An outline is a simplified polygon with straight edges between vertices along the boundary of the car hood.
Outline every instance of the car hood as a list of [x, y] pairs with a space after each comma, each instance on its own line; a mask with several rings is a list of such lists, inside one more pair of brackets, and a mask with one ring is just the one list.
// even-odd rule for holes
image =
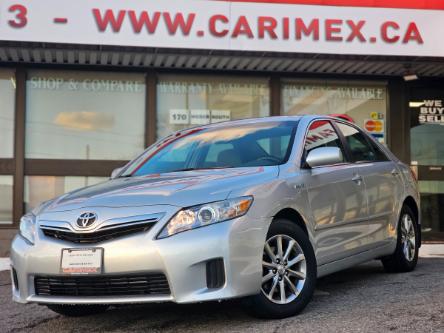
[[276, 165], [266, 167], [255, 167], [189, 171], [150, 175], [146, 176], [113, 179], [99, 184], [74, 191], [57, 198], [50, 202], [41, 213], [62, 211], [79, 209], [87, 207], [126, 207], [135, 206], [168, 205], [183, 207], [187, 207], [198, 204], [226, 199], [231, 191], [265, 182], [274, 179], [278, 176], [279, 169]]

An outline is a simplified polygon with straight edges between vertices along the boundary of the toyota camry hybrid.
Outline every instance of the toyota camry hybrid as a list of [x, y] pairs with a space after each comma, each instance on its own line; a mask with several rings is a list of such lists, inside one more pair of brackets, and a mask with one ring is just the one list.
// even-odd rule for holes
[[63, 315], [86, 315], [103, 311], [111, 304], [173, 302], [188, 303], [243, 298], [247, 310], [259, 317], [280, 318], [298, 314], [311, 299], [317, 278], [374, 259], [381, 260], [387, 272], [407, 272], [415, 268], [421, 243], [418, 188], [414, 174], [386, 148], [353, 124], [341, 119], [319, 116], [275, 117], [224, 122], [176, 132], [154, 144], [123, 168], [115, 170], [109, 181], [71, 192], [46, 202], [22, 217], [19, 232], [12, 243], [11, 254], [13, 300], [22, 303], [40, 303]]

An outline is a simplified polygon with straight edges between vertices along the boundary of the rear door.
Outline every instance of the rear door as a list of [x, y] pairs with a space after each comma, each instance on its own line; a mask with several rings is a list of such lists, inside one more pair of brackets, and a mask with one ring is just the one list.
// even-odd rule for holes
[[343, 163], [306, 169], [307, 176], [305, 184], [307, 189], [309, 202], [315, 227], [315, 233], [318, 263], [320, 265], [352, 255], [360, 251], [367, 241], [368, 225], [366, 221], [367, 213], [367, 204], [363, 182], [356, 174], [356, 166], [345, 159], [347, 155], [340, 137], [330, 121], [324, 120], [318, 120], [311, 123], [308, 130], [305, 141], [305, 154], [318, 147], [338, 147], [342, 150], [344, 158]]
[[363, 179], [365, 187], [368, 204], [369, 244], [373, 246], [383, 245], [387, 241], [396, 236], [397, 207], [403, 189], [401, 176], [395, 163], [389, 159], [373, 140], [357, 128], [341, 122], [336, 122], [337, 126], [342, 133], [349, 147], [352, 160], [355, 165], [357, 172]]

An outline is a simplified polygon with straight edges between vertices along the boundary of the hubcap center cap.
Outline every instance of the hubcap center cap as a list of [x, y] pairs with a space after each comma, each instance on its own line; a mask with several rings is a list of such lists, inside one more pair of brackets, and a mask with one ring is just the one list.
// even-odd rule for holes
[[277, 270], [280, 275], [284, 275], [286, 271], [286, 270], [285, 266], [284, 266], [280, 264], [280, 266], [279, 264]]

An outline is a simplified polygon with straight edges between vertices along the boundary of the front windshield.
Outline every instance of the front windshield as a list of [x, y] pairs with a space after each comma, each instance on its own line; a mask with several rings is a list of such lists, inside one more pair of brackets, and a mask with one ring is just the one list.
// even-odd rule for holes
[[151, 147], [135, 160], [131, 162], [121, 175], [121, 177], [139, 176], [180, 171], [203, 169], [267, 166], [283, 164], [288, 160], [295, 131], [298, 121], [290, 121], [282, 122], [275, 121], [273, 122], [261, 122], [249, 124], [202, 128], [197, 128], [186, 130], [173, 134]]

